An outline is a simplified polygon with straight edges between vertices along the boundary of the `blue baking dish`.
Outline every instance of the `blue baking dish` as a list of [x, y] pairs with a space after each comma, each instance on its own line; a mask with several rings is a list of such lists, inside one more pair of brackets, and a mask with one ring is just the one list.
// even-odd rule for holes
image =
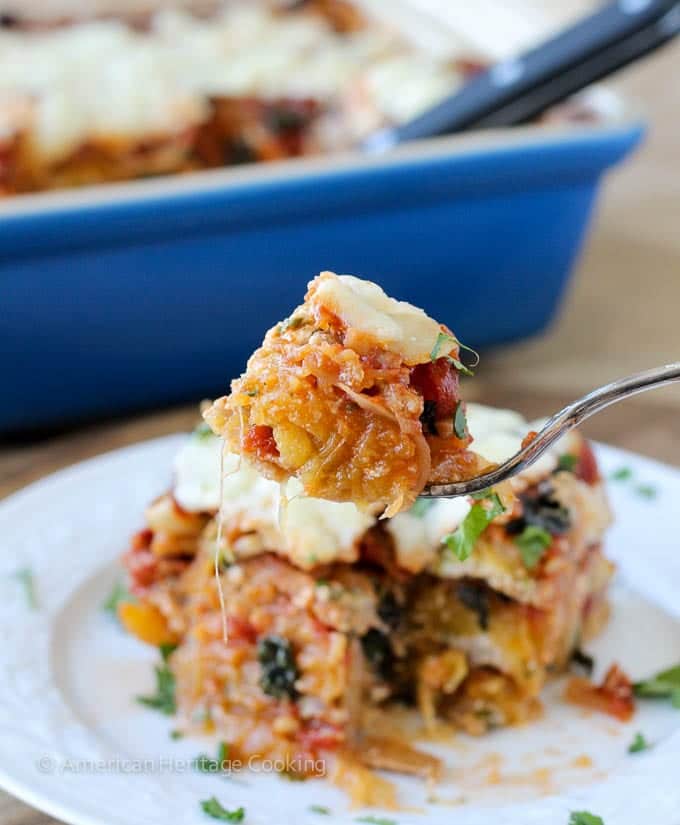
[[15, 197], [0, 205], [0, 368], [3, 390], [0, 408], [0, 433], [48, 426], [223, 393], [267, 328], [301, 301], [307, 281], [324, 268], [374, 279], [393, 296], [413, 302], [452, 327], [467, 345], [482, 348], [527, 337], [544, 329], [554, 315], [583, 238], [602, 174], [632, 151], [644, 132], [640, 122], [618, 122], [554, 129], [536, 127], [429, 141], [400, 148], [389, 154], [295, 161], [60, 193]]

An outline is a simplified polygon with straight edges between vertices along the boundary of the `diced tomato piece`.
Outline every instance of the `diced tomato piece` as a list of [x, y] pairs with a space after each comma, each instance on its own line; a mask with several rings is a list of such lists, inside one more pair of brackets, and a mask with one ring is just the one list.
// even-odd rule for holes
[[148, 549], [141, 547], [137, 548], [133, 545], [123, 556], [123, 564], [127, 568], [130, 579], [130, 586], [133, 593], [141, 592], [150, 587], [157, 578], [158, 566], [158, 558]]
[[601, 478], [597, 461], [593, 449], [588, 441], [583, 441], [574, 472], [578, 478], [591, 485], [598, 483]]
[[247, 621], [232, 615], [228, 616], [228, 631], [229, 639], [235, 641], [245, 641], [251, 644], [255, 643], [257, 639], [257, 630]]
[[153, 537], [153, 531], [147, 528], [142, 530], [141, 530], [134, 534], [131, 540], [131, 550], [139, 551], [150, 547]]
[[594, 685], [585, 678], [573, 677], [567, 685], [565, 697], [568, 701], [586, 708], [609, 714], [622, 721], [628, 721], [632, 716], [635, 710], [632, 684], [630, 679], [618, 665], [614, 664], [609, 668], [601, 685]]
[[320, 750], [326, 750], [338, 747], [344, 739], [343, 731], [339, 726], [321, 722], [313, 722], [298, 735], [298, 739], [303, 746], [313, 752]]
[[453, 415], [459, 401], [459, 376], [457, 371], [447, 358], [440, 358], [433, 362], [418, 365], [412, 370], [410, 384], [422, 396], [424, 400], [434, 402], [436, 406], [435, 420], [442, 419]]
[[264, 425], [254, 425], [248, 429], [243, 438], [243, 451], [253, 453], [261, 460], [270, 460], [279, 456], [279, 451], [274, 437], [272, 427]]

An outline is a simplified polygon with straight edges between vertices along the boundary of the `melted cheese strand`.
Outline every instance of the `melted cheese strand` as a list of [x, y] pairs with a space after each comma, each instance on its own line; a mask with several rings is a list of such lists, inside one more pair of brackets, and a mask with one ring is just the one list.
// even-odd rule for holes
[[219, 499], [219, 504], [217, 520], [217, 536], [214, 557], [214, 570], [219, 599], [221, 615], [223, 640], [225, 644], [228, 644], [228, 625], [225, 601], [220, 572], [220, 554], [223, 530], [223, 496], [224, 474], [224, 460], [226, 449], [226, 443], [224, 439], [220, 439], [221, 443], [220, 456]]

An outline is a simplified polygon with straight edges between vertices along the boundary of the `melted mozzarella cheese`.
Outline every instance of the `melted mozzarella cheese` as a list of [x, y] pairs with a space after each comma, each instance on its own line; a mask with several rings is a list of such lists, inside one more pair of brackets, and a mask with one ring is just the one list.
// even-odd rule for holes
[[[337, 561], [354, 562], [358, 557], [358, 543], [367, 530], [376, 523], [376, 518], [358, 510], [352, 503], [336, 503], [303, 496], [300, 482], [293, 478], [285, 485], [282, 502], [280, 485], [264, 478], [248, 463], [229, 453], [224, 460], [223, 497], [223, 516], [225, 520], [238, 519], [243, 530], [257, 531], [263, 542], [255, 546], [283, 554], [301, 568]], [[443, 538], [458, 527], [471, 509], [472, 502], [468, 497], [447, 500], [434, 500], [422, 515], [416, 515], [412, 509], [383, 522], [392, 538], [399, 566], [414, 573], [429, 567], [437, 560]], [[190, 512], [216, 512], [219, 506], [220, 440], [213, 436], [191, 435], [176, 457], [174, 496], [180, 506]], [[474, 438], [474, 449], [490, 461], [501, 462], [516, 452], [527, 433], [542, 426], [544, 421], [529, 423], [516, 412], [469, 403], [467, 407], [468, 426]], [[569, 434], [554, 446], [550, 452], [517, 478], [520, 486], [534, 483], [552, 472], [560, 455], [574, 448]]]
[[[375, 283], [347, 275], [336, 276], [332, 273], [322, 273], [320, 279], [316, 281], [310, 303], [325, 308], [341, 319], [353, 334], [359, 333], [399, 354], [408, 365], [428, 362], [442, 331], [441, 326], [422, 310], [406, 302], [398, 301], [390, 297]], [[438, 350], [440, 356], [448, 355], [456, 346], [455, 338], [440, 339]]]
[[206, 21], [175, 9], [156, 13], [149, 32], [139, 33], [114, 20], [100, 20], [37, 33], [0, 29], [0, 135], [17, 133], [16, 100], [32, 105], [31, 145], [47, 160], [63, 159], [90, 138], [137, 139], [177, 134], [209, 117], [209, 96], [315, 97], [325, 102], [344, 101], [348, 122], [342, 129], [351, 135], [361, 129], [354, 121], [353, 107], [344, 100], [353, 88], [377, 114], [371, 129], [387, 120], [410, 117], [450, 90], [459, 75], [448, 59], [429, 58], [381, 25], [370, 25], [363, 31], [339, 35], [316, 14], [277, 14], [264, 3], [253, 0], [238, 4], [228, 4]]
[[[458, 527], [471, 509], [472, 501], [466, 497], [447, 500], [435, 500], [421, 517], [417, 516], [411, 511], [400, 513], [387, 523], [387, 528], [392, 536], [400, 566], [415, 572], [430, 566], [438, 557], [443, 537]], [[522, 441], [529, 432], [540, 429], [546, 421], [528, 422], [517, 412], [475, 404], [466, 405], [468, 426], [473, 438], [472, 449], [493, 463], [501, 463], [509, 458], [521, 448]], [[519, 475], [514, 483], [520, 488], [536, 482], [550, 474], [556, 467], [559, 455], [570, 451], [573, 445], [571, 436], [567, 435], [559, 441], [537, 462]], [[454, 560], [453, 565], [456, 570], [460, 570], [460, 563]]]
[[[282, 553], [298, 566], [307, 567], [340, 560], [353, 563], [358, 557], [358, 541], [375, 521], [373, 517], [359, 511], [353, 504], [323, 501], [302, 495], [302, 487], [296, 479], [291, 479], [285, 487], [282, 498], [279, 484], [264, 478], [251, 465], [232, 454], [226, 454], [223, 462], [222, 515], [225, 523], [236, 518], [244, 531], [257, 531], [265, 549]], [[215, 437], [192, 435], [176, 457], [174, 497], [184, 510], [216, 512], [219, 506], [220, 440]]]
[[460, 525], [471, 508], [471, 501], [465, 497], [446, 500], [434, 500], [422, 516], [415, 515], [411, 510], [398, 514], [387, 522], [387, 529], [392, 537], [399, 566], [416, 573], [429, 566], [437, 557], [444, 536], [454, 531]]
[[[505, 461], [521, 449], [523, 439], [532, 431], [539, 431], [545, 424], [547, 419], [540, 419], [529, 423], [517, 412], [470, 403], [466, 405], [468, 428], [473, 437], [471, 449], [491, 462], [499, 464]], [[568, 434], [559, 440], [537, 461], [518, 476], [524, 484], [531, 484], [551, 473], [557, 465], [559, 456], [573, 450], [574, 436]]]

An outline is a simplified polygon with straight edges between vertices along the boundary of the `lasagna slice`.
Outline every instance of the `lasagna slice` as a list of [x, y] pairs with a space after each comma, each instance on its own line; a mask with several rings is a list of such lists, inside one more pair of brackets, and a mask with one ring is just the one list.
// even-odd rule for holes
[[450, 57], [429, 55], [398, 34], [389, 21], [365, 15], [346, 0], [307, 0], [291, 3], [272, 0], [217, 0], [182, 10], [147, 6], [134, 15], [112, 3], [88, 13], [81, 2], [73, 14], [59, 15], [51, 2], [47, 8], [15, 9], [0, 15], [0, 196], [87, 185], [345, 150], [386, 124], [408, 120], [464, 82], [478, 67], [455, 47]]
[[[291, 478], [284, 487], [233, 455], [221, 456], [221, 442], [203, 425], [187, 441], [176, 460], [174, 486], [148, 507], [145, 528], [136, 534], [124, 559], [135, 601], [119, 606], [121, 620], [131, 632], [148, 643], [177, 645], [168, 660], [176, 685], [177, 725], [187, 733], [212, 731], [229, 744], [233, 759], [272, 758], [292, 761], [304, 775], [330, 771], [361, 803], [390, 804], [392, 793], [381, 778], [370, 779], [372, 767], [434, 777], [440, 768], [436, 759], [417, 748], [398, 724], [404, 705], [411, 707], [425, 729], [449, 725], [476, 736], [496, 727], [527, 722], [541, 713], [540, 692], [550, 676], [564, 668], [580, 645], [599, 630], [607, 618], [606, 590], [613, 569], [601, 549], [610, 514], [595, 458], [585, 439], [573, 432], [539, 462], [511, 482], [514, 492], [490, 510], [488, 501], [461, 499], [418, 503], [390, 519], [379, 519], [353, 505], [299, 496], [300, 482]], [[470, 404], [467, 419], [479, 453], [493, 463], [513, 453], [532, 427], [515, 414]], [[463, 554], [459, 545], [478, 506], [486, 508], [488, 523]]]
[[364, 510], [377, 509], [390, 516], [410, 506], [429, 481], [452, 481], [476, 474], [485, 464], [467, 448], [471, 440], [459, 391], [459, 343], [452, 332], [412, 305], [392, 299], [376, 284], [350, 276], [324, 272], [311, 282], [303, 304], [266, 334], [263, 345], [250, 357], [245, 374], [233, 381], [230, 394], [217, 400], [204, 414], [209, 425], [224, 439], [229, 450], [240, 455], [266, 477], [280, 482], [296, 477], [308, 496], [340, 502], [353, 502]]

